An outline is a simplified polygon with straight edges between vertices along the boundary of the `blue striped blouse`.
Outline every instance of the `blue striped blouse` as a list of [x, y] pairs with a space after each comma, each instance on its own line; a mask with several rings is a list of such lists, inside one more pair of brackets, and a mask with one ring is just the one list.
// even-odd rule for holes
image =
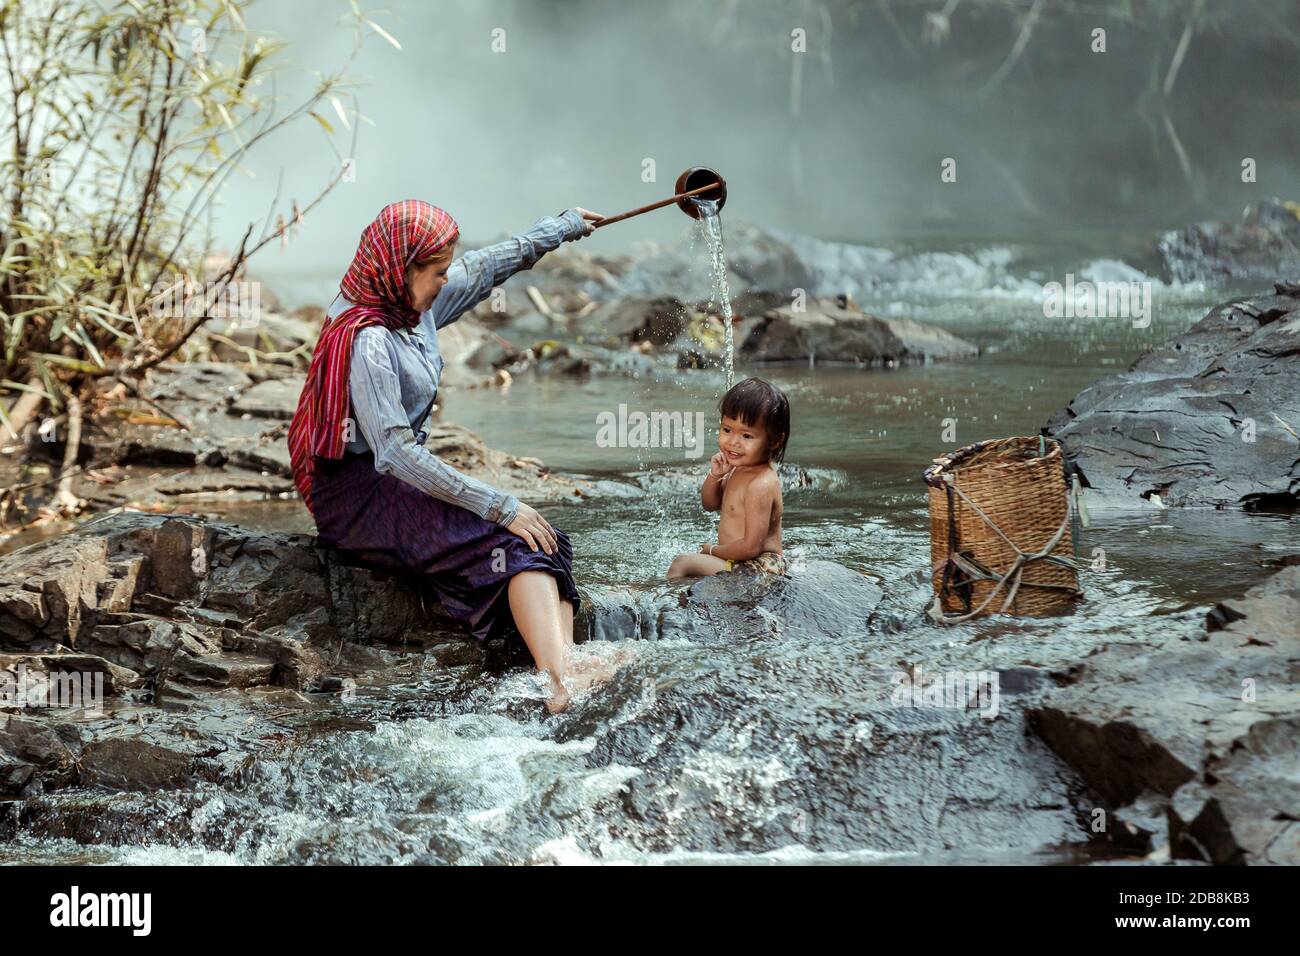
[[[374, 452], [376, 471], [397, 477], [439, 499], [464, 508], [503, 526], [514, 520], [519, 499], [455, 469], [422, 446], [428, 435], [423, 428], [435, 400], [443, 364], [436, 333], [489, 295], [492, 289], [518, 271], [531, 268], [542, 255], [585, 234], [586, 223], [574, 208], [558, 216], [541, 218], [528, 230], [504, 242], [466, 253], [449, 266], [446, 283], [414, 329], [395, 332], [381, 326], [365, 327], [355, 338], [349, 380], [352, 413], [357, 426], [346, 448], [349, 453]], [[340, 292], [327, 312], [332, 318], [352, 305]]]

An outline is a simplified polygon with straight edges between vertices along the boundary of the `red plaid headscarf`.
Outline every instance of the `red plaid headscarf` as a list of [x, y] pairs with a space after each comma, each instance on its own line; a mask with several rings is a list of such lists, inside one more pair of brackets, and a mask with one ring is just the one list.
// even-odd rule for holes
[[458, 225], [446, 211], [419, 200], [407, 200], [387, 205], [362, 234], [357, 252], [341, 283], [341, 294], [355, 305], [327, 321], [319, 337], [288, 436], [292, 470], [296, 486], [308, 510], [312, 511], [311, 488], [316, 457], [341, 458], [345, 443], [345, 428], [350, 410], [348, 384], [353, 343], [358, 330], [377, 324], [392, 329], [416, 327], [420, 316], [408, 303], [405, 271], [410, 264], [428, 259], [437, 251], [458, 238]]

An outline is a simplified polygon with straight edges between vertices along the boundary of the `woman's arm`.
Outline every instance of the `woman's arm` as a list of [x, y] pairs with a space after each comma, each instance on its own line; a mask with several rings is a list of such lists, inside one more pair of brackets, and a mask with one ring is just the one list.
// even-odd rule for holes
[[587, 234], [587, 224], [576, 207], [567, 210], [558, 217], [543, 217], [528, 230], [506, 241], [467, 253], [455, 261], [448, 270], [446, 283], [434, 300], [431, 310], [435, 326], [440, 328], [456, 320], [466, 311], [490, 295], [492, 289], [519, 271], [529, 269], [546, 253], [559, 247], [562, 242], [577, 239]]
[[406, 414], [400, 403], [400, 384], [388, 351], [385, 330], [367, 328], [358, 333], [354, 346], [349, 379], [352, 413], [362, 436], [374, 453], [376, 470], [396, 477], [438, 499], [466, 509], [487, 520], [506, 526], [513, 520], [519, 507], [517, 498], [458, 471], [417, 443]]

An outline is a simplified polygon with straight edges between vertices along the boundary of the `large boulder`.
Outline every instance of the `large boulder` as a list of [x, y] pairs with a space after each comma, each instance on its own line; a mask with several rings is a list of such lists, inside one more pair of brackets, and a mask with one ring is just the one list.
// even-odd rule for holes
[[136, 686], [135, 675], [154, 685], [170, 679], [200, 685], [245, 686], [252, 682], [308, 687], [329, 669], [321, 652], [343, 640], [362, 642], [417, 640], [433, 626], [446, 627], [446, 617], [430, 619], [415, 583], [360, 566], [338, 552], [320, 547], [311, 536], [256, 532], [226, 523], [142, 513], [117, 513], [97, 518], [76, 531], [0, 556], [0, 650], [30, 655], [44, 667], [104, 670], [111, 678], [110, 688]]
[[[118, 790], [150, 790], [187, 786], [208, 755], [228, 752], [237, 763], [249, 745], [240, 739], [252, 719], [237, 699], [220, 695], [287, 688], [291, 692], [334, 689], [384, 646], [431, 649], [466, 644], [459, 627], [428, 597], [417, 579], [368, 568], [304, 535], [261, 533], [225, 523], [141, 513], [117, 513], [92, 520], [77, 531], [0, 556], [0, 770], [0, 796], [77, 783]], [[93, 698], [35, 697], [32, 689], [69, 677], [92, 676]], [[196, 707], [203, 717], [188, 724], [157, 719], [173, 710], [179, 718]], [[28, 691], [21, 701], [12, 691], [20, 677]], [[148, 721], [125, 720], [144, 709], [152, 715]], [[218, 746], [211, 737], [219, 730], [231, 736]]]
[[1300, 282], [1300, 204], [1273, 199], [1247, 206], [1239, 223], [1204, 222], [1164, 235], [1158, 242], [1164, 280], [1186, 282], [1201, 281], [1215, 283], [1245, 279], [1265, 280], [1279, 277]]
[[1295, 687], [1294, 662], [1300, 654], [1300, 566], [1289, 566], [1237, 599], [1216, 607], [1200, 640], [1171, 640], [1157, 647], [1130, 644], [1102, 649], [1068, 672], [1068, 682], [1030, 710], [1031, 727], [1085, 780], [1112, 814], [1144, 802], [1165, 820], [1149, 835], [1157, 846], [1167, 842], [1171, 856], [1220, 864], [1263, 863], [1300, 864], [1300, 750], [1295, 745], [1300, 729], [1300, 691]]
[[685, 328], [688, 316], [685, 304], [675, 297], [663, 296], [654, 298], [630, 297], [607, 303], [594, 310], [583, 322], [582, 328], [585, 339], [625, 345], [647, 342], [655, 346], [663, 346], [673, 341]]
[[653, 591], [631, 594], [625, 589], [615, 589], [607, 595], [595, 591], [579, 615], [578, 625], [594, 640], [622, 640], [717, 639], [730, 642], [762, 636], [795, 636], [833, 640], [844, 634], [863, 632], [884, 591], [875, 580], [830, 561], [793, 559], [789, 575], [753, 571], [746, 565], [683, 585], [661, 587]]
[[219, 362], [247, 362], [254, 358], [263, 363], [267, 362], [304, 368], [309, 365], [314, 345], [319, 336], [324, 316], [322, 308], [308, 306], [288, 315], [264, 309], [255, 321], [237, 320], [211, 322], [200, 330], [195, 338], [207, 340], [212, 358]]
[[813, 299], [802, 311], [786, 305], [769, 311], [750, 328], [738, 349], [739, 356], [753, 362], [819, 362], [882, 365], [977, 357], [978, 348], [944, 330], [907, 319], [878, 318], [861, 311], [848, 300]]
[[1231, 301], [1218, 306], [1188, 332], [1147, 352], [1124, 373], [1100, 380], [1083, 391], [1049, 421], [1043, 432], [1060, 440], [1085, 485], [1113, 498], [1160, 496], [1165, 504], [1294, 508], [1300, 477], [1300, 286], [1279, 284], [1275, 294]]

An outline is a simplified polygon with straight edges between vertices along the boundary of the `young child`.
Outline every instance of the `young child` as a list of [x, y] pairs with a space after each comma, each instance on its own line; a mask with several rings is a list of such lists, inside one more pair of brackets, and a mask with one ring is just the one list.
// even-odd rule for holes
[[776, 466], [784, 457], [790, 430], [789, 402], [785, 395], [768, 381], [750, 377], [731, 388], [720, 402], [719, 452], [711, 457], [709, 472], [701, 488], [701, 501], [706, 511], [722, 510], [717, 542], [702, 544], [698, 553], [679, 554], [668, 569], [668, 580], [710, 575], [732, 570], [742, 560], [759, 569], [782, 574], [785, 568], [781, 542], [782, 494]]

